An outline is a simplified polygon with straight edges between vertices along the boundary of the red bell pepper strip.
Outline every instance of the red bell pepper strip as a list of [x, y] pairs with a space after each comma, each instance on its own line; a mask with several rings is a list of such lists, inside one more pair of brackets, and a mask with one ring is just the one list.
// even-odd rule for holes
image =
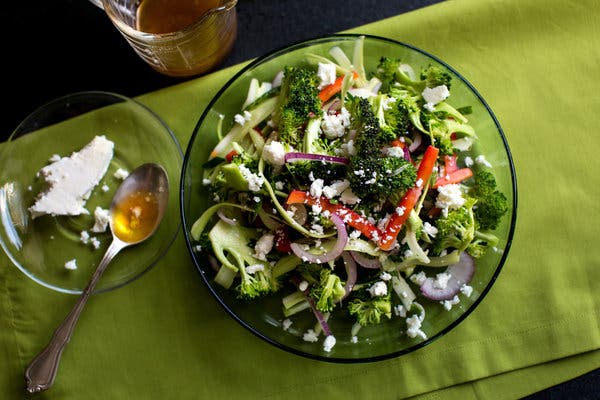
[[396, 147], [403, 148], [405, 147], [405, 143], [399, 140], [394, 140], [390, 143], [392, 147]]
[[446, 173], [446, 175], [436, 180], [436, 181], [432, 187], [437, 188], [444, 185], [458, 183], [473, 176], [473, 171], [469, 168], [463, 168], [452, 172], [451, 174]]
[[439, 150], [431, 145], [426, 149], [417, 172], [417, 182], [415, 186], [409, 189], [399, 203], [397, 208], [398, 212], [396, 212], [391, 216], [385, 229], [378, 242], [380, 248], [387, 251], [391, 249], [402, 226], [409, 216], [419, 199], [425, 184], [430, 178], [438, 156]]
[[376, 237], [377, 238], [381, 237], [381, 231], [364, 217], [352, 210], [340, 204], [333, 204], [325, 197], [316, 198], [311, 196], [307, 192], [299, 190], [293, 190], [289, 195], [285, 203], [286, 205], [302, 203], [310, 206], [319, 205], [323, 211], [334, 213], [341, 217], [344, 222], [359, 231], [369, 239]]
[[[319, 97], [323, 103], [327, 101], [336, 94], [341, 91], [344, 78], [343, 74], [342, 76], [338, 77], [334, 82], [324, 87], [319, 93]], [[358, 79], [359, 75], [355, 72], [352, 72], [354, 79]]]
[[451, 174], [457, 170], [458, 170], [457, 161], [457, 156], [455, 155], [450, 155], [452, 156], [445, 155], [444, 158], [444, 170], [445, 174]]
[[232, 150], [226, 154], [225, 158], [228, 163], [231, 162], [234, 157], [238, 155], [238, 154], [236, 150]]

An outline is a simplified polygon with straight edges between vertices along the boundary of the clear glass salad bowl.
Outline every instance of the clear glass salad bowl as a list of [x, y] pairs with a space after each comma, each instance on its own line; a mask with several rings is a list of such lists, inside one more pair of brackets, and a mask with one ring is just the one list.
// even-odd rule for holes
[[186, 152], [182, 172], [180, 205], [184, 231], [190, 254], [195, 265], [208, 289], [228, 314], [255, 335], [281, 349], [304, 357], [333, 362], [361, 362], [381, 360], [405, 354], [423, 347], [453, 329], [471, 313], [489, 291], [500, 272], [509, 252], [516, 219], [516, 177], [507, 141], [497, 120], [486, 102], [472, 85], [454, 69], [438, 58], [410, 45], [380, 37], [364, 36], [364, 64], [367, 76], [375, 70], [382, 56], [400, 58], [417, 71], [429, 65], [440, 66], [452, 76], [452, 104], [458, 107], [470, 105], [473, 109], [468, 118], [479, 139], [471, 150], [472, 154], [483, 154], [493, 167], [499, 189], [508, 198], [508, 212], [494, 233], [500, 239], [495, 249], [476, 261], [476, 272], [471, 283], [473, 293], [448, 311], [436, 301], [422, 301], [427, 314], [421, 329], [427, 333], [427, 338], [411, 338], [403, 333], [406, 329], [405, 320], [393, 318], [379, 325], [363, 327], [360, 331], [360, 340], [356, 343], [352, 338], [351, 329], [354, 322], [342, 311], [333, 313], [329, 321], [337, 342], [330, 352], [324, 350], [322, 341], [312, 343], [303, 340], [303, 332], [315, 326], [315, 319], [311, 312], [295, 315], [293, 325], [285, 330], [282, 325], [282, 294], [271, 295], [257, 300], [248, 301], [238, 299], [235, 291], [224, 289], [214, 282], [215, 270], [204, 255], [197, 252], [190, 230], [195, 221], [212, 203], [203, 184], [203, 166], [218, 141], [217, 134], [222, 119], [224, 133], [231, 127], [235, 115], [239, 113], [246, 98], [250, 80], [269, 81], [285, 66], [304, 62], [308, 53], [327, 57], [332, 46], [338, 46], [350, 55], [359, 34], [329, 36], [301, 42], [268, 54], [249, 64], [224, 85], [203, 112], [196, 126]]
[[[181, 228], [178, 206], [176, 185], [179, 179], [183, 153], [173, 133], [160, 117], [138, 101], [115, 93], [96, 91], [86, 91], [69, 94], [46, 103], [29, 114], [14, 131], [7, 142], [0, 144], [0, 245], [16, 267], [35, 282], [59, 292], [77, 294], [83, 291], [110, 242], [110, 231], [95, 233], [90, 230], [95, 223], [94, 212], [97, 206], [108, 210], [114, 193], [122, 180], [117, 171], [131, 171], [145, 162], [157, 162], [167, 170], [171, 186], [169, 206], [159, 229], [151, 239], [122, 253], [113, 262], [97, 285], [96, 293], [120, 287], [139, 277], [163, 257]], [[45, 186], [42, 178], [35, 175], [55, 157], [67, 157], [80, 150], [97, 136], [102, 135], [114, 143], [114, 154], [106, 173], [89, 197], [85, 206], [91, 214], [75, 216], [58, 216], [44, 215], [32, 219], [28, 210]], [[64, 264], [75, 259], [76, 270], [68, 270]], [[89, 234], [89, 241], [82, 237], [83, 230]]]

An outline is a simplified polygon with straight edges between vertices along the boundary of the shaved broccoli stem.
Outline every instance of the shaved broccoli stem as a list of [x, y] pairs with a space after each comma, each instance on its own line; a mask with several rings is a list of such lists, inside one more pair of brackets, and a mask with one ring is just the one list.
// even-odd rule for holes
[[352, 58], [354, 70], [358, 73], [359, 77], [357, 81], [357, 85], [360, 86], [364, 85], [367, 80], [366, 78], [366, 74], [364, 66], [364, 35], [357, 38], [354, 44], [353, 59]]
[[219, 269], [217, 273], [214, 278], [214, 281], [226, 289], [229, 289], [233, 283], [234, 280], [237, 275], [237, 271], [235, 271], [227, 266], [223, 264]]
[[241, 209], [245, 211], [253, 212], [253, 210], [249, 208], [236, 203], [219, 203], [210, 207], [195, 221], [190, 230], [190, 234], [194, 240], [198, 240], [208, 224], [211, 218], [220, 208], [225, 207], [233, 207]]
[[[316, 238], [324, 238], [332, 236], [336, 233], [335, 232], [326, 234], [319, 234], [311, 231], [305, 228], [291, 217], [279, 201], [273, 189], [268, 180], [265, 180], [263, 184], [266, 190], [269, 195], [274, 206], [276, 208], [280, 215], [286, 223], [297, 231], [301, 233], [306, 236]], [[260, 175], [263, 175], [264, 167], [264, 160], [261, 158], [259, 162], [258, 170]]]
[[273, 267], [272, 272], [272, 277], [276, 278], [285, 274], [293, 270], [303, 262], [298, 256], [291, 254], [281, 258], [277, 262]]
[[285, 317], [289, 317], [298, 313], [302, 311], [310, 309], [310, 305], [308, 301], [304, 298], [302, 302], [300, 302], [289, 308], [284, 308], [283, 310], [283, 314]]
[[329, 51], [329, 53], [334, 59], [341, 68], [346, 71], [352, 71], [354, 67], [349, 59], [342, 49], [338, 46], [333, 46]]
[[246, 121], [242, 126], [236, 123], [222, 140], [220, 140], [211, 153], [209, 158], [220, 157], [225, 157], [227, 150], [230, 146], [232, 142], [240, 142], [248, 133], [252, 131], [255, 126], [270, 116], [275, 109], [277, 102], [277, 96], [266, 100], [253, 109], [249, 111], [251, 115], [248, 121]]
[[298, 290], [288, 295], [283, 297], [282, 302], [284, 309], [289, 309], [297, 304], [302, 302], [306, 302], [306, 298], [304, 294], [299, 290]]

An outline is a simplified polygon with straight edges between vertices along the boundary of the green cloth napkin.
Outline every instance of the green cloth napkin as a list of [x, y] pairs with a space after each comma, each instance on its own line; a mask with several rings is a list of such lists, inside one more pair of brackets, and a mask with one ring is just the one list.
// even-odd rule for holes
[[[42, 399], [329, 399], [393, 399], [413, 397], [420, 399], [514, 399], [600, 367], [600, 299], [597, 288], [600, 277], [597, 217], [600, 213], [598, 177], [600, 141], [595, 115], [600, 108], [600, 8], [596, 0], [576, 1], [463, 0], [447, 2], [357, 28], [351, 31], [384, 36], [413, 44], [445, 60], [477, 88], [494, 111], [504, 129], [512, 151], [518, 176], [519, 194], [518, 224], [509, 258], [496, 283], [479, 307], [453, 331], [423, 349], [388, 361], [354, 365], [340, 365], [315, 361], [286, 353], [259, 340], [226, 315], [209, 294], [192, 265], [181, 234], [165, 258], [148, 273], [125, 288], [92, 297], [64, 354], [53, 389], [34, 397]], [[30, 359], [48, 342], [50, 335], [74, 303], [75, 297], [50, 291], [30, 281], [2, 255], [0, 261], [0, 399], [30, 398], [23, 392], [23, 372]], [[184, 147], [201, 112], [220, 86], [242, 66], [236, 66], [139, 98], [167, 121]]]

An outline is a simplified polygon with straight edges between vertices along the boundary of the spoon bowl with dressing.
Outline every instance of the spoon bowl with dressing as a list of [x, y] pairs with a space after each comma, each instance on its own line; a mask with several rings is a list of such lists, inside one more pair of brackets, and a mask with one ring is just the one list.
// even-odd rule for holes
[[151, 236], [159, 226], [167, 207], [169, 194], [169, 185], [168, 176], [164, 168], [158, 164], [152, 163], [146, 163], [135, 169], [123, 182], [116, 191], [110, 206], [110, 220], [109, 224], [112, 234], [112, 241], [87, 285], [73, 308], [55, 332], [49, 343], [31, 362], [25, 371], [26, 387], [27, 391], [31, 393], [39, 392], [47, 389], [53, 385], [62, 352], [69, 340], [81, 313], [99, 280], [111, 261], [119, 252], [125, 248], [142, 242]]

